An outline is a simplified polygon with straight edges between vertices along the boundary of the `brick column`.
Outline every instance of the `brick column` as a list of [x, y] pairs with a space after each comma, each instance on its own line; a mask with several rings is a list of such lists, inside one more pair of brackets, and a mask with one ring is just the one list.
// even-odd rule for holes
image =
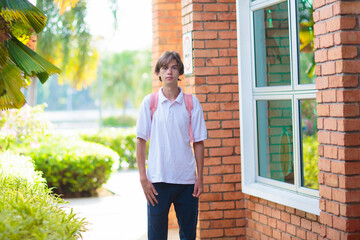
[[360, 62], [359, 48], [360, 44], [360, 2], [356, 1], [324, 0], [314, 0], [314, 18], [315, 24], [314, 29], [316, 37], [315, 42], [316, 75], [318, 76], [316, 83], [318, 91], [317, 98], [318, 125], [319, 129], [318, 139], [320, 144], [319, 149], [319, 181], [320, 185], [319, 192], [321, 198], [320, 203], [320, 223], [324, 225], [326, 229], [324, 239], [360, 239], [360, 118], [360, 95], [359, 84]]
[[[153, 24], [152, 35], [153, 39], [152, 46], [152, 70], [154, 70], [156, 62], [161, 54], [165, 51], [177, 51], [182, 57], [182, 34], [181, 11], [181, 0], [152, 0], [152, 26]], [[161, 83], [156, 76], [154, 76], [153, 87], [154, 91], [160, 87]]]
[[204, 1], [192, 0], [183, 0], [182, 4], [183, 10], [183, 33], [192, 32], [193, 40], [193, 55], [194, 75], [186, 78], [188, 84], [187, 91], [196, 94], [202, 105], [208, 131], [208, 139], [205, 143], [205, 163], [204, 176], [205, 192], [200, 198], [200, 205], [198, 233], [198, 237], [202, 239], [237, 239], [245, 234], [245, 216], [243, 196], [241, 192], [239, 122], [238, 83], [237, 72], [236, 23], [235, 0], [227, 0], [219, 2], [208, 0]]

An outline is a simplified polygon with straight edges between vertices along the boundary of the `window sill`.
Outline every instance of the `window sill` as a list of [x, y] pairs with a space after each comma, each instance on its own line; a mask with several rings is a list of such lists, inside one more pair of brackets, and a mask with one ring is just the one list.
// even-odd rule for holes
[[270, 201], [283, 205], [304, 211], [310, 213], [318, 215], [320, 214], [319, 203], [319, 198], [300, 194], [301, 193], [295, 193], [291, 191], [277, 188], [273, 186], [268, 185], [261, 183], [252, 183], [250, 184], [243, 184], [242, 189], [244, 193], [264, 199]]

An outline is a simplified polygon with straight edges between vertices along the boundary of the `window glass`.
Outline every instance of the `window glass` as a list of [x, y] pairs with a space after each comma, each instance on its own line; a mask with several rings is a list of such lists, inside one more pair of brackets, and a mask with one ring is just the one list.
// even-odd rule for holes
[[260, 10], [254, 12], [254, 24], [255, 58], [256, 80], [256, 87], [291, 85], [290, 68], [290, 51], [288, 9], [287, 2], [283, 2]]
[[312, 100], [300, 100], [301, 124], [301, 129], [302, 149], [301, 153], [303, 162], [302, 173], [302, 186], [305, 187], [318, 190], [319, 189], [318, 176], [319, 169], [318, 168], [318, 151], [317, 130], [316, 101], [312, 99]]
[[313, 25], [314, 27], [313, 13], [312, 0], [299, 0], [298, 3], [299, 29], [298, 33], [299, 43], [299, 50], [300, 66], [299, 70], [300, 78], [300, 84], [310, 84], [315, 83], [315, 71], [314, 48], [314, 38]]
[[292, 109], [291, 100], [261, 100], [257, 102], [257, 130], [258, 134], [259, 176], [288, 183], [294, 184], [293, 146], [292, 137], [293, 133], [292, 118]]

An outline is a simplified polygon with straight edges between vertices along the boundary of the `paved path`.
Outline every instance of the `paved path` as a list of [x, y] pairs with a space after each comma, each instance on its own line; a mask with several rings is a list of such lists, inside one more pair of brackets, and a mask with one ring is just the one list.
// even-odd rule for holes
[[[85, 217], [90, 224], [88, 226], [89, 231], [83, 234], [83, 240], [143, 240], [147, 239], [147, 230], [146, 201], [142, 191], [137, 172], [136, 170], [131, 170], [127, 171], [123, 171], [113, 174], [105, 187], [116, 194], [111, 196], [95, 198], [65, 199], [71, 203], [66, 205], [67, 211], [72, 207], [79, 217]], [[179, 239], [177, 229], [169, 229], [169, 240], [175, 240]]]

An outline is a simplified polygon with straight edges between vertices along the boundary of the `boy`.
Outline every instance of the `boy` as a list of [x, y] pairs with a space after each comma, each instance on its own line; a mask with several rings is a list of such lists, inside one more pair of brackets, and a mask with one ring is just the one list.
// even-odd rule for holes
[[[140, 107], [137, 125], [137, 139], [136, 152], [141, 184], [148, 204], [148, 239], [153, 240], [167, 239], [168, 225], [168, 214], [171, 203], [173, 203], [178, 221], [180, 239], [195, 240], [198, 211], [198, 198], [203, 191], [204, 141], [207, 137], [207, 133], [201, 105], [196, 97], [190, 95], [186, 96], [178, 85], [179, 78], [184, 72], [184, 66], [178, 53], [166, 51], [162, 54], [155, 67], [155, 72], [163, 86], [155, 97], [150, 94], [145, 97]], [[151, 132], [151, 137], [147, 167], [145, 167], [146, 149], [146, 142], [150, 137]], [[190, 98], [192, 106], [191, 112], [185, 101]], [[150, 106], [154, 104], [154, 98], [157, 102], [153, 114]], [[193, 141], [194, 155], [191, 148], [191, 141]]]

